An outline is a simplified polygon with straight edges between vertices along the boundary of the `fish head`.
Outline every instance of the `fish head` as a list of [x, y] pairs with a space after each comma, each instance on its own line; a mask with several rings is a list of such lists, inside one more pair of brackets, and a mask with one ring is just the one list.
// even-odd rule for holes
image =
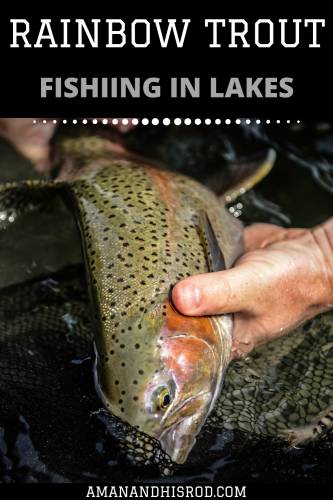
[[[220, 391], [224, 371], [230, 361], [232, 320], [227, 316], [217, 319], [206, 317], [188, 317], [181, 315], [166, 298], [162, 303], [156, 305], [141, 321], [141, 329], [146, 348], [130, 350], [126, 352], [126, 366], [122, 370], [122, 375], [117, 376], [115, 385], [113, 372], [104, 385], [104, 399], [113, 413], [145, 433], [159, 440], [162, 448], [176, 463], [184, 463]], [[159, 335], [155, 337], [157, 328]]]
[[146, 406], [146, 412], [150, 412], [154, 421], [153, 431], [154, 435], [160, 442], [162, 447], [176, 463], [184, 463], [190, 451], [195, 444], [196, 438], [208, 416], [220, 391], [224, 371], [229, 361], [231, 330], [231, 321], [229, 317], [219, 322], [212, 318], [206, 317], [187, 317], [182, 315], [174, 309], [171, 303], [163, 304], [166, 314], [164, 323], [161, 330], [160, 368], [147, 385], [144, 398]]

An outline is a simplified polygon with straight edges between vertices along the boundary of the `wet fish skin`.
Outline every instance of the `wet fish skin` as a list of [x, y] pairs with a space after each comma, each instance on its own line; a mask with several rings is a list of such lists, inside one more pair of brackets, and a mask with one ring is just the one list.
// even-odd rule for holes
[[209, 271], [206, 248], [203, 242], [200, 213], [206, 212], [228, 268], [242, 251], [241, 224], [232, 217], [209, 190], [189, 178], [144, 165], [138, 165], [124, 159], [87, 168], [83, 177], [68, 181], [67, 188], [76, 207], [80, 224], [93, 300], [96, 309], [97, 387], [106, 406], [113, 413], [144, 432], [160, 440], [164, 448], [176, 462], [184, 462], [220, 390], [224, 372], [230, 360], [232, 323], [230, 317], [200, 318], [183, 317], [172, 306], [169, 299], [171, 287], [184, 277]]
[[[230, 361], [232, 322], [230, 316], [193, 318], [181, 316], [172, 306], [169, 299], [172, 286], [186, 276], [230, 267], [243, 250], [242, 239], [242, 226], [224, 207], [212, 192], [190, 178], [152, 167], [146, 163], [100, 137], [79, 137], [61, 140], [60, 174], [54, 182], [42, 181], [29, 181], [0, 187], [1, 201], [13, 206], [17, 200], [56, 190], [67, 198], [76, 213], [79, 224], [92, 300], [94, 304], [96, 349], [97, 354], [96, 385], [103, 401], [112, 413], [150, 436], [159, 439], [165, 451], [177, 462], [184, 462], [220, 391], [225, 370]], [[242, 179], [253, 184], [270, 170], [273, 160], [271, 152], [262, 162], [244, 166]], [[226, 195], [233, 197], [243, 189], [238, 177], [235, 187], [228, 185]]]

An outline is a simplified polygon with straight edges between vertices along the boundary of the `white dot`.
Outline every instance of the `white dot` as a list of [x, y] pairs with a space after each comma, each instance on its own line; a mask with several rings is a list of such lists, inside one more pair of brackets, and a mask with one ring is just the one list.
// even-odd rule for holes
[[128, 119], [127, 118], [123, 118], [122, 120], [122, 124], [124, 125], [128, 125]]
[[88, 121], [87, 119], [83, 119], [82, 122], [85, 126], [86, 125]]
[[93, 119], [92, 123], [95, 124], [99, 123], [98, 122], [98, 120], [97, 119]]
[[256, 121], [256, 124], [260, 124], [261, 122], [260, 118], [259, 120], [258, 118]]
[[177, 126], [181, 125], [182, 120], [179, 118], [175, 118], [174, 120], [174, 124]]
[[251, 124], [251, 120], [250, 119], [246, 119], [246, 123], [247, 125]]
[[72, 122], [74, 125], [77, 124], [77, 120], [75, 119], [74, 118]]
[[118, 123], [118, 119], [116, 118], [115, 118], [112, 120], [112, 124], [115, 125], [119, 124]]
[[198, 118], [194, 120], [195, 125], [200, 125], [201, 123], [201, 119]]
[[37, 122], [37, 120], [35, 118], [33, 121], [33, 124], [36, 124]]
[[221, 119], [216, 119], [215, 122], [216, 125], [220, 125], [221, 123]]
[[300, 122], [300, 120], [297, 120], [298, 125]]
[[170, 119], [168, 118], [164, 118], [163, 120], [163, 124], [166, 126], [170, 125]]
[[231, 124], [231, 120], [230, 119], [226, 119], [225, 122], [225, 124], [230, 125]]
[[53, 124], [57, 124], [57, 120], [55, 118], [53, 121]]
[[108, 120], [107, 119], [103, 119], [102, 121], [103, 125], [107, 125], [108, 124]]
[[235, 122], [238, 126], [241, 122], [241, 120], [240, 119], [236, 119]]
[[134, 125], [138, 125], [139, 121], [137, 118], [133, 118], [132, 120], [132, 124]]
[[236, 212], [235, 211], [235, 206], [234, 208], [233, 206], [229, 208], [229, 212], [232, 213]]
[[62, 122], [63, 124], [67, 124], [67, 120], [65, 118]]
[[206, 125], [210, 125], [211, 123], [211, 119], [207, 118], [206, 120], [205, 118], [205, 123]]
[[290, 124], [290, 120], [287, 120], [286, 123], [289, 124]]
[[157, 118], [153, 118], [152, 121], [152, 125], [156, 125], [155, 126], [159, 124], [159, 120]]
[[276, 123], [279, 124], [280, 124], [280, 120], [276, 120]]
[[266, 124], [270, 124], [271, 122], [268, 118], [266, 121]]
[[48, 121], [44, 119], [42, 122], [44, 124], [48, 123], [46, 122]]
[[233, 215], [237, 218], [238, 217], [240, 216], [240, 212], [239, 211], [235, 211]]
[[184, 120], [185, 125], [191, 125], [191, 119], [187, 118]]
[[145, 126], [149, 124], [149, 119], [145, 118], [143, 120], [142, 118], [141, 124]]
[[236, 204], [236, 208], [239, 210], [243, 208], [243, 204], [239, 202], [239, 203]]

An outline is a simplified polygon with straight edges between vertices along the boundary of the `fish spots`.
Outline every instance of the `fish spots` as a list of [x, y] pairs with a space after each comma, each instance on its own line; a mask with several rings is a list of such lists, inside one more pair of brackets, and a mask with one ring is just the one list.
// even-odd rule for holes
[[[108, 359], [102, 369], [107, 371], [103, 375], [110, 378], [108, 386], [112, 394], [111, 400], [117, 407], [117, 414], [130, 412], [130, 406], [135, 404], [137, 412], [143, 403], [142, 388], [160, 368], [156, 356], [156, 344], [160, 347], [164, 340], [160, 338], [160, 325], [166, 322], [167, 313], [162, 303], [172, 284], [184, 276], [205, 270], [205, 261], [197, 232], [192, 199], [181, 193], [179, 188], [168, 189], [171, 174], [157, 172], [124, 162], [120, 165], [111, 163], [108, 167], [103, 167], [88, 178], [86, 191], [77, 191], [84, 230], [91, 280], [94, 284], [94, 296], [98, 302], [100, 329], [104, 357], [100, 356], [101, 361]], [[182, 191], [187, 193], [186, 181]], [[91, 194], [87, 203], [87, 194]]]

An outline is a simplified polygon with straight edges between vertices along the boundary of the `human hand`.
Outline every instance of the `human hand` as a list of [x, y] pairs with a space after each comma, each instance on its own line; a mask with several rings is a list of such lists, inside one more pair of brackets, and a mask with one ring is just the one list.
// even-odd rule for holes
[[233, 354], [234, 359], [244, 358], [255, 347], [285, 334], [303, 322], [321, 312], [333, 307], [333, 217], [325, 223], [312, 229], [287, 229], [268, 224], [255, 224], [245, 229], [244, 234], [246, 251], [231, 270], [193, 276], [180, 281], [174, 288], [172, 297], [175, 305], [180, 312], [187, 315], [211, 315], [229, 313], [234, 313]]
[[[49, 159], [49, 142], [55, 131], [57, 124], [50, 120], [45, 123], [40, 119], [35, 124], [32, 118], [0, 118], [0, 136], [4, 137], [15, 146], [17, 150], [32, 161], [37, 171], [48, 173], [51, 167]], [[130, 121], [126, 126], [120, 122], [116, 125], [109, 124], [120, 132], [125, 133], [129, 131], [134, 127]]]

